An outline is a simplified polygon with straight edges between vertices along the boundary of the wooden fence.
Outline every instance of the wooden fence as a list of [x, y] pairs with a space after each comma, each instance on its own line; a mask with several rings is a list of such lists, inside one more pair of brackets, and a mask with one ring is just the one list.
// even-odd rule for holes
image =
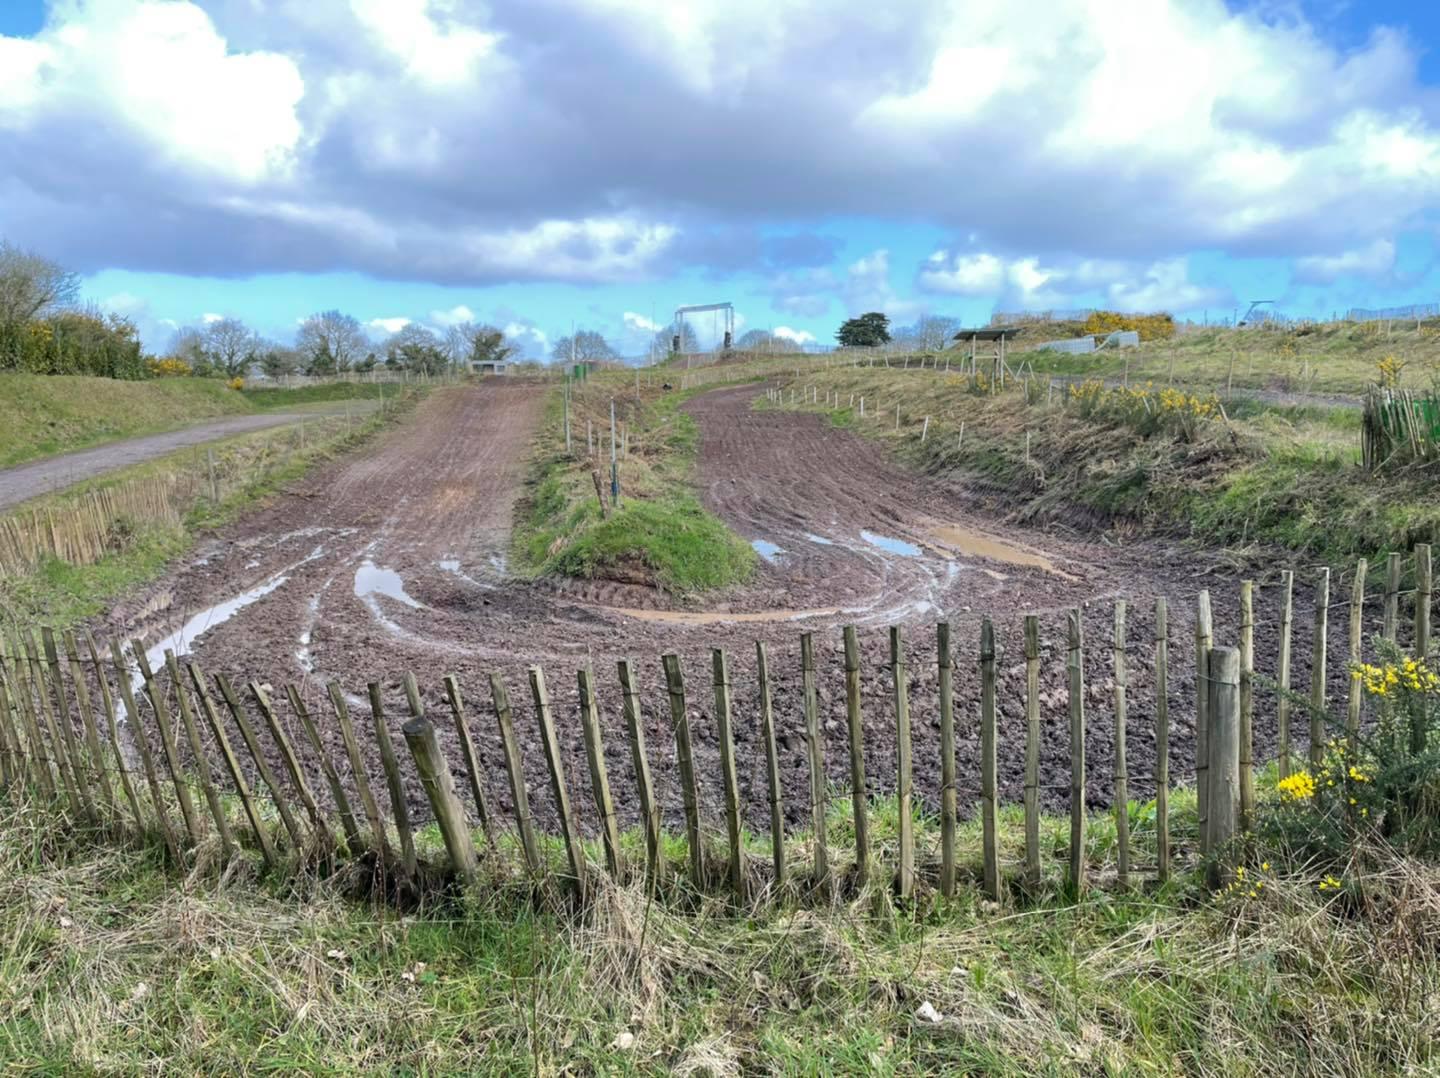
[[[415, 677], [404, 674], [405, 721], [387, 715], [381, 683], [369, 682], [365, 699], [333, 681], [326, 686], [327, 716], [313, 714], [297, 687], [235, 682], [168, 653], [154, 670], [142, 644], [99, 646], [91, 634], [41, 630], [0, 646], [0, 783], [9, 797], [103, 837], [162, 842], [176, 866], [193, 866], [203, 846], [228, 861], [243, 847], [277, 873], [358, 860], [403, 888], [448, 879], [474, 884], [486, 863], [585, 893], [595, 873], [726, 893], [742, 904], [773, 893], [827, 899], [889, 884], [904, 898], [930, 887], [950, 896], [958, 887], [955, 669], [958, 649], [947, 622], [936, 626], [940, 768], [938, 852], [916, 850], [909, 665], [904, 630], [890, 629], [886, 726], [895, 736], [895, 834], [876, 840], [877, 811], [867, 792], [860, 644], [854, 627], [843, 629], [844, 724], [852, 818], [832, 814], [824, 757], [813, 634], [800, 635], [800, 703], [807, 743], [810, 843], [787, 843], [772, 697], [773, 665], [765, 644], [756, 644], [758, 737], [744, 737], [764, 758], [769, 857], [743, 829], [730, 655], [715, 648], [703, 690], [675, 653], [662, 658], [671, 747], [647, 744], [645, 710], [635, 664], [624, 658], [615, 667], [626, 738], [625, 752], [607, 753], [598, 716], [601, 688], [590, 668], [578, 670], [578, 725], [587, 775], [567, 775], [564, 762], [572, 724], [557, 721], [542, 667], [527, 669], [529, 710], [546, 766], [555, 834], [546, 836], [531, 808], [515, 706], [503, 675], [489, 675], [489, 701], [503, 759], [481, 760], [466, 692], [454, 676], [443, 679], [444, 720], [428, 714]], [[1069, 613], [1064, 651], [1070, 834], [1063, 885], [1077, 895], [1089, 886], [1087, 790], [1108, 785], [1113, 806], [1117, 885], [1167, 876], [1183, 861], [1171, 836], [1170, 712], [1167, 688], [1173, 659], [1169, 609], [1156, 600], [1153, 639], [1136, 644], [1127, 631], [1128, 604], [1117, 600], [1103, 648], [1113, 651], [1114, 763], [1107, 777], [1086, 769], [1085, 623], [1080, 609]], [[1290, 678], [1295, 578], [1284, 571], [1274, 701], [1258, 716], [1252, 585], [1241, 585], [1236, 647], [1215, 642], [1209, 592], [1196, 596], [1193, 650], [1180, 648], [1179, 659], [1194, 663], [1198, 841], [1188, 849], [1218, 882], [1257, 809], [1253, 737], [1256, 721], [1277, 723], [1280, 772], [1295, 766]], [[998, 744], [995, 630], [984, 618], [978, 639], [980, 886], [989, 898], [1042, 881], [1040, 619], [1024, 618], [1024, 746]], [[1138, 850], [1127, 805], [1139, 777], [1128, 772], [1125, 740], [1131, 655], [1150, 646], [1155, 681], [1153, 843]], [[1409, 589], [1401, 555], [1386, 559], [1381, 636], [1430, 654], [1433, 584], [1430, 548], [1415, 550]], [[1314, 576], [1309, 738], [1312, 761], [1326, 744], [1327, 650], [1332, 603], [1330, 569]], [[1023, 863], [1001, 861], [997, 761], [1024, 748]], [[707, 694], [719, 749], [720, 819], [708, 818], [699, 795], [692, 700]], [[627, 756], [638, 802], [639, 836], [621, 834], [609, 770]], [[653, 773], [657, 766], [679, 778], [684, 835], [666, 835]], [[1362, 659], [1368, 567], [1359, 563], [1350, 588], [1348, 658]], [[1362, 722], [1361, 682], [1349, 678], [1343, 730], [1356, 737]], [[459, 760], [447, 759], [436, 722], [453, 726]], [[497, 780], [507, 787], [511, 819], [502, 818], [491, 793]], [[368, 779], [367, 751], [382, 762], [384, 792]], [[370, 730], [358, 729], [350, 710], [368, 700]], [[406, 751], [424, 797], [406, 788]], [[842, 844], [828, 841], [838, 819], [849, 825]], [[439, 835], [420, 827], [425, 806]], [[684, 863], [666, 856], [683, 839]], [[1413, 611], [1413, 631], [1401, 625], [1407, 604]]]

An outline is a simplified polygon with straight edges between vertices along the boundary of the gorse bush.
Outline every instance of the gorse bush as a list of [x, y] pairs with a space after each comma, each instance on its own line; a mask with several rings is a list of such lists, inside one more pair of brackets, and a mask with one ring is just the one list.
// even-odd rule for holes
[[11, 327], [0, 327], [0, 368], [38, 374], [87, 375], [134, 380], [149, 376], [135, 324], [120, 316], [90, 311], [67, 310]]
[[1103, 381], [1092, 380], [1071, 385], [1068, 392], [1070, 402], [1085, 417], [1111, 421], [1129, 426], [1144, 437], [1166, 433], [1187, 442], [1195, 441], [1204, 425], [1221, 415], [1220, 403], [1214, 395], [1200, 396], [1169, 387], [1156, 388], [1151, 382], [1139, 387], [1109, 387]]
[[1167, 312], [1144, 314], [1128, 314], [1117, 312], [1096, 310], [1089, 315], [1083, 325], [1083, 333], [1091, 335], [1107, 335], [1112, 332], [1133, 330], [1138, 332], [1142, 341], [1169, 339], [1175, 335], [1175, 318]]

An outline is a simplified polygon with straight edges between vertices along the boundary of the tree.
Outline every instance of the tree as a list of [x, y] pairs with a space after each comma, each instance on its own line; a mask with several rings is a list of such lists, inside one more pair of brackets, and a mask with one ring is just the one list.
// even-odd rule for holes
[[189, 366], [194, 374], [198, 376], [211, 374], [209, 362], [206, 356], [204, 335], [195, 327], [182, 327], [173, 332], [166, 350], [166, 356], [179, 359]]
[[768, 330], [754, 329], [743, 334], [735, 344], [738, 351], [772, 354], [782, 354], [802, 352], [801, 346], [792, 339], [777, 336]]
[[928, 316], [917, 321], [914, 325], [896, 333], [896, 337], [909, 343], [918, 351], [933, 352], [942, 351], [950, 344], [954, 334], [961, 326], [958, 319], [941, 316]]
[[[694, 327], [687, 321], [682, 320], [680, 324], [680, 342], [679, 353], [684, 354], [695, 354], [702, 350]], [[667, 325], [656, 331], [652, 344], [652, 352], [664, 356], [672, 353], [673, 339], [675, 333], [673, 325]]]
[[17, 330], [30, 320], [54, 313], [74, 304], [79, 295], [80, 283], [77, 275], [49, 259], [0, 240], [0, 331]]
[[390, 337], [385, 349], [387, 365], [422, 374], [433, 375], [442, 373], [448, 365], [448, 358], [439, 340], [431, 330], [411, 322]]
[[202, 348], [205, 358], [211, 367], [228, 378], [243, 377], [252, 362], [257, 359], [257, 341], [255, 336], [241, 320], [233, 318], [222, 318], [210, 323], [204, 331]]
[[328, 373], [348, 371], [368, 350], [368, 341], [358, 320], [337, 310], [331, 310], [315, 314], [306, 319], [297, 333], [296, 346], [306, 362], [311, 373]]
[[577, 362], [595, 362], [619, 359], [619, 355], [599, 331], [580, 330], [573, 336], [573, 354], [571, 337], [563, 337], [557, 340], [551, 350], [551, 357], [553, 361], [562, 363], [570, 361], [572, 357]]
[[473, 369], [477, 364], [502, 362], [520, 350], [506, 340], [504, 332], [494, 326], [464, 322], [447, 330], [444, 348], [453, 363]]
[[256, 340], [254, 360], [267, 377], [277, 379], [296, 373], [301, 367], [301, 357], [295, 349], [286, 347], [273, 342]]
[[843, 323], [835, 335], [841, 346], [848, 347], [870, 347], [888, 343], [891, 339], [888, 316], [880, 312], [869, 312], [856, 318], [852, 318]]

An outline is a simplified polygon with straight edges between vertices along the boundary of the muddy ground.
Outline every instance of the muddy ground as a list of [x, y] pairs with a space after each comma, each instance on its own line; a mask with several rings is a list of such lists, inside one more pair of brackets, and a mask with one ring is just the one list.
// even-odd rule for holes
[[[1108, 804], [1113, 766], [1113, 608], [1116, 597], [1129, 601], [1129, 767], [1132, 796], [1149, 797], [1154, 756], [1153, 607], [1160, 594], [1170, 599], [1171, 774], [1178, 784], [1193, 777], [1193, 606], [1198, 588], [1212, 591], [1218, 643], [1236, 642], [1239, 583], [1222, 556], [1160, 542], [1029, 529], [1009, 523], [1004, 500], [983, 497], [956, 480], [919, 476], [895, 464], [880, 447], [812, 415], [752, 410], [757, 387], [714, 391], [686, 405], [700, 427], [699, 482], [706, 505], [766, 552], [754, 583], [690, 607], [631, 586], [522, 581], [506, 572], [506, 549], [516, 501], [523, 495], [527, 451], [542, 412], [542, 386], [493, 382], [434, 393], [403, 425], [359, 455], [336, 461], [206, 542], [159, 584], [117, 606], [99, 635], [139, 635], [154, 652], [179, 645], [213, 674], [299, 688], [326, 730], [332, 755], [344, 759], [323, 689], [332, 678], [344, 688], [370, 761], [370, 781], [382, 799], [385, 786], [370, 731], [366, 681], [379, 682], [396, 740], [406, 711], [400, 677], [413, 671], [459, 777], [461, 759], [441, 687], [445, 674], [459, 677], [491, 802], [510, 808], [486, 676], [496, 670], [509, 682], [536, 817], [552, 821], [553, 807], [526, 678], [527, 665], [544, 666], [574, 796], [585, 821], [594, 820], [577, 717], [576, 670], [588, 663], [595, 669], [612, 788], [624, 823], [636, 822], [636, 801], [615, 670], [621, 656], [639, 663], [652, 767], [669, 822], [683, 820], [660, 655], [675, 651], [684, 662], [703, 802], [715, 822], [723, 801], [712, 701], [710, 648], [724, 647], [730, 656], [741, 788], [750, 825], [763, 829], [766, 797], [755, 671], [755, 641], [768, 645], [782, 778], [790, 823], [805, 824], [808, 776], [800, 683], [799, 634], [814, 632], [828, 778], [839, 791], [849, 787], [841, 626], [859, 626], [868, 784], [873, 795], [893, 790], [895, 760], [888, 627], [903, 625], [909, 665], [917, 797], [936, 809], [940, 787], [935, 622], [948, 619], [954, 630], [959, 802], [968, 813], [978, 795], [978, 645], [982, 615], [993, 617], [998, 645], [1001, 797], [1021, 799], [1024, 732], [1023, 616], [1038, 614], [1042, 629], [1042, 801], [1052, 811], [1067, 804], [1068, 768], [1064, 641], [1067, 610], [1085, 610], [1088, 802]], [[1256, 668], [1273, 674], [1278, 640], [1278, 561], [1257, 590]], [[1311, 569], [1299, 565], [1293, 685], [1309, 685]], [[1332, 697], [1344, 694], [1345, 584], [1336, 581], [1330, 652]], [[1276, 751], [1275, 697], [1257, 691], [1255, 738], [1258, 759]], [[427, 817], [419, 783], [410, 775], [411, 809]]]

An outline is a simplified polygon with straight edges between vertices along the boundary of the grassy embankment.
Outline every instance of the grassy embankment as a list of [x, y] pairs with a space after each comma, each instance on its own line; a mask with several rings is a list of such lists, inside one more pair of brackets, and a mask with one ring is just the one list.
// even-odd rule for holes
[[[930, 369], [815, 367], [782, 376], [787, 385], [819, 385], [820, 404], [799, 406], [828, 413], [833, 421], [892, 444], [903, 456], [931, 474], [958, 474], [1000, 494], [1027, 519], [1081, 519], [1230, 545], [1275, 544], [1319, 558], [1350, 559], [1440, 540], [1440, 499], [1434, 498], [1434, 469], [1397, 469], [1375, 478], [1360, 469], [1360, 413], [1356, 408], [1277, 404], [1220, 392], [1225, 414], [1199, 423], [1193, 437], [1180, 434], [1177, 423], [1150, 421], [1158, 406], [1155, 395], [1129, 408], [1084, 407], [1061, 385], [1048, 403], [1044, 376], [1033, 385], [1029, 402], [1016, 384], [997, 394], [973, 390], [967, 378]], [[1330, 392], [1348, 383], [1347, 377], [1315, 382], [1313, 392]], [[1256, 365], [1253, 380], [1274, 381], [1280, 368]], [[1207, 375], [1195, 379], [1194, 395], [1208, 397], [1213, 388]], [[1144, 365], [1137, 361], [1131, 369], [1131, 388], [1141, 388]], [[839, 407], [824, 406], [826, 390], [837, 391]], [[1118, 370], [1086, 371], [1094, 377], [1123, 377]], [[858, 399], [865, 396], [867, 417], [859, 417]], [[931, 417], [928, 435], [920, 441], [925, 416]], [[902, 416], [898, 431], [894, 424], [897, 403]]]
[[212, 443], [221, 490], [218, 502], [209, 496], [207, 462], [200, 452], [189, 448], [149, 462], [112, 472], [25, 505], [17, 514], [33, 521], [35, 513], [62, 521], [82, 504], [90, 491], [152, 481], [179, 491], [194, 490], [194, 496], [160, 519], [125, 518], [111, 522], [102, 557], [92, 563], [76, 564], [51, 556], [33, 570], [0, 578], [0, 625], [6, 628], [43, 622], [57, 626], [69, 625], [99, 613], [110, 600], [159, 575], [170, 561], [187, 550], [201, 532], [225, 524], [318, 464], [355, 447], [408, 410], [417, 395], [412, 391], [398, 395], [384, 413], [371, 412], [353, 419], [340, 415], [307, 422], [302, 446], [298, 429], [256, 432]]
[[[33, 1072], [244, 1071], [719, 1074], [758, 1073], [1215, 1073], [1419, 1073], [1435, 1062], [1440, 972], [1440, 870], [1381, 857], [1357, 885], [1337, 894], [1317, 890], [1317, 869], [1271, 858], [1250, 890], [1215, 899], [1184, 873], [1164, 887], [1093, 893], [1077, 905], [1048, 888], [1041, 899], [983, 903], [972, 881], [950, 902], [926, 894], [915, 909], [898, 907], [881, 891], [829, 909], [771, 905], [741, 917], [704, 898], [688, 911], [648, 901], [641, 887], [605, 884], [583, 916], [531, 905], [523, 880], [431, 904], [405, 916], [345, 899], [335, 882], [313, 881], [280, 889], [243, 866], [220, 879], [202, 867], [183, 880], [167, 875], [155, 847], [98, 849], [0, 805], [0, 1061]], [[1019, 813], [1001, 813], [1002, 855], [1012, 864], [1022, 841]], [[964, 878], [978, 871], [978, 828], [964, 824], [959, 837]], [[1042, 841], [1063, 857], [1067, 822], [1047, 818]], [[893, 804], [876, 806], [875, 840], [894, 841]], [[1193, 796], [1176, 804], [1177, 835], [1194, 829]], [[1103, 863], [1110, 836], [1096, 817], [1090, 848]], [[921, 820], [920, 849], [934, 851], [935, 821]], [[845, 840], [845, 805], [838, 801], [832, 844]]]
[[[633, 375], [605, 373], [574, 385], [571, 400], [571, 452], [565, 452], [563, 390], [553, 389], [533, 455], [527, 495], [519, 509], [513, 544], [517, 567], [524, 571], [656, 585], [680, 595], [720, 587], [746, 580], [755, 563], [755, 552], [701, 505], [691, 481], [699, 439], [695, 422], [678, 407], [694, 392], [664, 391], [656, 385], [636, 387]], [[609, 407], [613, 397], [626, 444], [619, 460], [621, 496], [620, 506], [603, 518], [592, 472], [598, 471], [608, 500], [610, 479]], [[593, 455], [587, 448], [587, 422], [595, 440]]]

